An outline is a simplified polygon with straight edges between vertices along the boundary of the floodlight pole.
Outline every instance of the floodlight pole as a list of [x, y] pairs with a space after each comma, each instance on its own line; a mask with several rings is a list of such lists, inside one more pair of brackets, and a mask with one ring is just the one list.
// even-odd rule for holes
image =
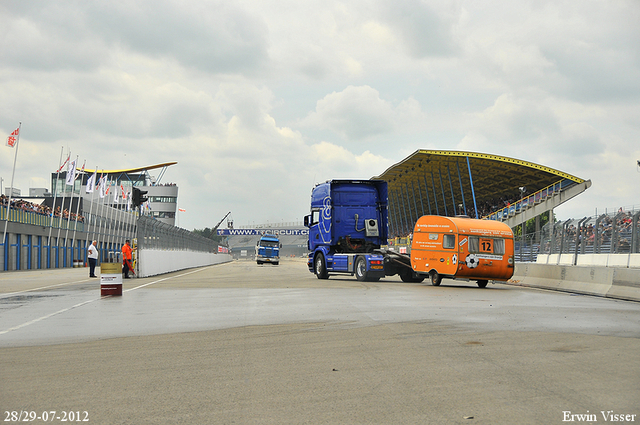
[[524, 215], [523, 202], [524, 194], [526, 191], [526, 187], [522, 186], [524, 187], [519, 187], [520, 192], [521, 196], [520, 203], [521, 225], [521, 234], [520, 257], [520, 262], [524, 261], [523, 260], [523, 248], [525, 239], [524, 232], [525, 234], [524, 219]]

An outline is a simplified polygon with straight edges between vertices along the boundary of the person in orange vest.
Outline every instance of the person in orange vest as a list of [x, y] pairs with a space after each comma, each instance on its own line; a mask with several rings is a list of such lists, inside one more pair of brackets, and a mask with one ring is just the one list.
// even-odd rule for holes
[[123, 270], [124, 278], [129, 279], [129, 271], [133, 271], [132, 262], [131, 264], [132, 258], [132, 250], [130, 244], [130, 240], [126, 240], [125, 244], [122, 248], [123, 262]]

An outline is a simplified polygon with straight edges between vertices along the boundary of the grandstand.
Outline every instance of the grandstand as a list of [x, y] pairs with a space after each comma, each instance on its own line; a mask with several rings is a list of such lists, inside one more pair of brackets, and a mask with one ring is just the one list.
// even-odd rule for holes
[[556, 207], [590, 188], [591, 182], [564, 172], [526, 161], [491, 154], [457, 151], [419, 150], [372, 179], [387, 180], [389, 196], [389, 220], [390, 234], [394, 237], [401, 237], [410, 234], [418, 217], [429, 214], [450, 216], [461, 215], [502, 221], [513, 228], [530, 219], [552, 211]]

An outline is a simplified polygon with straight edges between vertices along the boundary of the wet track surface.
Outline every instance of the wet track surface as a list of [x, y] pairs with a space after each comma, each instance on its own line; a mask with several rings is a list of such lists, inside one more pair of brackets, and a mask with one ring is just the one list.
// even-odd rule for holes
[[304, 261], [294, 260], [276, 266], [237, 262], [142, 279], [125, 279], [122, 297], [100, 297], [100, 279], [88, 279], [86, 269], [7, 273], [0, 275], [0, 355], [4, 362], [0, 377], [0, 406], [5, 409], [70, 409], [88, 411], [92, 423], [470, 423], [563, 423], [563, 412], [583, 413], [614, 409], [618, 413], [637, 414], [640, 395], [640, 303], [494, 284], [480, 290], [473, 282], [443, 281], [441, 286], [402, 283], [397, 277], [362, 284], [350, 276], [333, 276], [328, 280], [319, 280], [307, 270]]
[[[209, 330], [262, 325], [326, 322], [341, 326], [368, 326], [381, 323], [424, 321], [435, 321], [472, 329], [493, 330], [574, 332], [640, 338], [640, 309], [638, 303], [492, 284], [483, 291], [470, 282], [444, 281], [441, 287], [432, 287], [427, 284], [404, 284], [396, 278], [361, 283], [348, 276], [332, 276], [327, 282], [316, 279], [301, 262], [285, 263], [282, 267], [266, 266], [260, 267], [248, 262], [238, 262], [151, 278], [125, 280], [123, 297], [100, 297], [99, 280], [95, 279], [38, 290], [0, 295], [0, 347], [86, 341], [107, 338]], [[227, 274], [244, 277], [238, 281], [224, 278]]]

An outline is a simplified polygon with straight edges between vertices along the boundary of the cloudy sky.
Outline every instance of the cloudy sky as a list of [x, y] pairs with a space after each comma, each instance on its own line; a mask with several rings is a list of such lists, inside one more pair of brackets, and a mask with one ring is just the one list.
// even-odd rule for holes
[[[99, 1], [61, 0], [53, 2], [3, 0], [0, 4], [0, 134], [8, 134], [23, 122], [14, 186], [27, 195], [30, 187], [49, 187], [49, 174], [57, 169], [62, 148], [91, 168], [118, 169], [174, 161], [162, 180], [179, 185], [180, 226], [188, 229], [212, 227], [230, 210], [236, 225], [300, 221], [307, 212], [312, 185], [333, 178], [371, 178], [419, 149], [443, 149], [493, 153], [546, 165], [593, 181], [592, 188], [557, 210], [559, 218], [579, 217], [623, 206], [640, 205], [640, 3], [636, 1], [539, 1], [307, 0], [174, 1], [170, 0]], [[14, 151], [3, 145], [0, 175], [9, 186]]]

